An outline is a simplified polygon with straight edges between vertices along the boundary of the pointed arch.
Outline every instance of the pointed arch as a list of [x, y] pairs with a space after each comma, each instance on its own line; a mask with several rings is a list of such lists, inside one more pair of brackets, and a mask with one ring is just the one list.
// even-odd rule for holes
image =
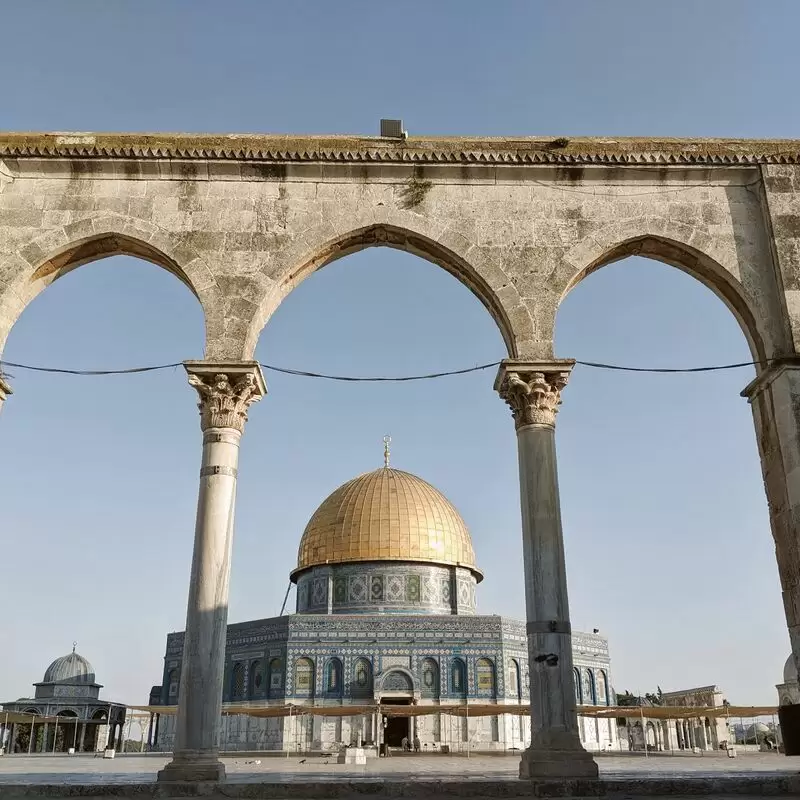
[[324, 690], [326, 695], [330, 697], [341, 697], [343, 693], [343, 666], [341, 660], [335, 656], [331, 656], [325, 664], [324, 673]]
[[245, 668], [243, 663], [237, 662], [234, 666], [231, 675], [231, 699], [235, 701], [245, 699]]
[[413, 675], [408, 669], [398, 666], [393, 666], [387, 671], [383, 672], [380, 676], [380, 691], [384, 693], [413, 693], [416, 687], [416, 683]]
[[482, 657], [477, 659], [475, 667], [476, 671], [476, 687], [478, 695], [496, 696], [497, 686], [495, 667], [494, 660], [488, 657]]
[[421, 679], [420, 683], [423, 697], [431, 697], [438, 698], [440, 694], [440, 678], [438, 661], [431, 657], [427, 657], [422, 660], [421, 667]]
[[351, 684], [350, 694], [354, 697], [371, 697], [374, 691], [373, 686], [373, 673], [371, 661], [365, 657], [359, 657], [355, 663], [353, 670], [353, 680]]
[[558, 304], [582, 280], [602, 267], [630, 256], [641, 256], [669, 264], [699, 280], [722, 300], [735, 316], [747, 340], [754, 360], [763, 360], [783, 350], [783, 342], [788, 332], [774, 330], [774, 317], [761, 312], [756, 302], [777, 302], [777, 298], [753, 298], [739, 279], [739, 263], [726, 263], [731, 259], [720, 251], [713, 238], [701, 228], [673, 220], [652, 216], [646, 216], [638, 219], [626, 220], [601, 228], [574, 245], [564, 256], [565, 269], [560, 282]]
[[466, 697], [468, 692], [467, 672], [465, 660], [457, 656], [452, 658], [450, 666], [450, 694], [460, 697]]
[[518, 357], [535, 338], [533, 318], [514, 284], [498, 265], [489, 261], [488, 257], [459, 234], [446, 230], [437, 230], [429, 220], [420, 217], [412, 226], [406, 220], [402, 225], [375, 223], [335, 234], [328, 223], [309, 230], [281, 256], [281, 263], [273, 277], [273, 283], [260, 303], [247, 335], [245, 353], [252, 354], [261, 331], [284, 298], [306, 278], [319, 269], [339, 259], [368, 247], [383, 246], [406, 251], [441, 267], [459, 280], [481, 301], [496, 322], [511, 357]]
[[239, 358], [241, 348], [227, 341], [225, 335], [223, 298], [215, 277], [205, 261], [196, 250], [181, 239], [146, 221], [115, 214], [108, 214], [90, 218], [44, 232], [20, 244], [14, 254], [0, 263], [0, 352], [11, 329], [28, 304], [51, 283], [83, 265], [114, 255], [129, 255], [159, 266], [180, 280], [197, 297], [203, 311], [206, 333], [205, 351], [208, 358], [217, 357], [228, 352]]

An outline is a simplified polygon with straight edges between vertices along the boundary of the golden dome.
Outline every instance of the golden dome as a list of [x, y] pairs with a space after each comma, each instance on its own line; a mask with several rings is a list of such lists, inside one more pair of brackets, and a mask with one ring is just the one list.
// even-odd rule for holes
[[463, 566], [470, 569], [480, 581], [483, 575], [477, 570], [470, 535], [464, 522], [454, 507], [441, 492], [420, 478], [404, 471], [384, 467], [355, 478], [339, 487], [321, 504], [308, 523], [300, 542], [297, 567], [292, 577], [310, 567], [327, 564], [366, 561], [411, 561]]

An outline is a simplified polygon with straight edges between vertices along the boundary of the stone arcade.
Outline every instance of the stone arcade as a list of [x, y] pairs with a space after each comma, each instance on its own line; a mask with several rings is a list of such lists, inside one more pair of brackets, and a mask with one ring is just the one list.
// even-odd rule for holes
[[[528, 655], [524, 623], [495, 616], [476, 616], [476, 585], [483, 577], [476, 566], [469, 531], [457, 511], [434, 487], [414, 475], [390, 468], [387, 448], [384, 467], [350, 480], [331, 494], [314, 513], [303, 534], [292, 579], [297, 585], [297, 614], [228, 626], [223, 703], [227, 706], [311, 705], [340, 706], [380, 703], [432, 705], [472, 703], [523, 706], [522, 713], [468, 719], [444, 715], [388, 719], [384, 732], [380, 715], [262, 718], [231, 714], [222, 717], [222, 748], [226, 750], [279, 749], [298, 751], [337, 750], [341, 744], [401, 745], [403, 738], [418, 739], [423, 750], [522, 749], [530, 741]], [[612, 705], [607, 640], [593, 634], [573, 635], [573, 658], [579, 703]], [[168, 635], [159, 703], [172, 706], [178, 704], [184, 633]], [[616, 744], [616, 727], [612, 720], [581, 719], [582, 741], [593, 750]], [[159, 715], [158, 749], [172, 749], [175, 737], [174, 716]]]
[[[223, 693], [228, 586], [238, 450], [249, 406], [267, 391], [253, 353], [260, 331], [285, 296], [316, 268], [364, 247], [382, 245], [408, 250], [447, 269], [474, 292], [496, 320], [509, 352], [495, 386], [513, 410], [518, 437], [531, 694], [531, 743], [521, 759], [521, 777], [597, 776], [597, 767], [580, 742], [575, 707], [570, 626], [556, 470], [555, 419], [573, 362], [553, 360], [552, 336], [559, 302], [588, 273], [632, 253], [655, 258], [687, 271], [715, 291], [737, 317], [759, 364], [757, 378], [744, 391], [752, 406], [793, 658], [800, 657], [800, 251], [800, 141], [549, 138], [506, 139], [78, 134], [7, 134], [0, 136], [0, 345], [27, 304], [53, 280], [86, 262], [122, 252], [152, 261], [181, 279], [199, 300], [206, 322], [205, 361], [186, 364], [200, 397], [203, 450], [194, 553], [182, 663], [174, 758], [160, 777], [164, 780], [222, 779], [218, 723]], [[1, 382], [0, 403], [8, 398], [10, 386]]]

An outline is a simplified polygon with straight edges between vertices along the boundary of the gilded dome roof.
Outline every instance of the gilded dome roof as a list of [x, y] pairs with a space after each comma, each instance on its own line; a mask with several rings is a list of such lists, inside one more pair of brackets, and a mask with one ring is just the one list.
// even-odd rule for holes
[[63, 684], [95, 684], [95, 675], [93, 667], [88, 660], [78, 654], [73, 649], [73, 652], [59, 658], [52, 662], [45, 672], [42, 683], [48, 684], [52, 683]]
[[305, 529], [299, 547], [297, 568], [293, 575], [313, 566], [337, 563], [368, 561], [411, 561], [463, 566], [473, 571], [481, 581], [482, 575], [475, 565], [475, 557], [469, 532], [459, 513], [441, 492], [422, 479], [404, 471], [384, 467], [355, 478], [336, 489], [317, 509]]

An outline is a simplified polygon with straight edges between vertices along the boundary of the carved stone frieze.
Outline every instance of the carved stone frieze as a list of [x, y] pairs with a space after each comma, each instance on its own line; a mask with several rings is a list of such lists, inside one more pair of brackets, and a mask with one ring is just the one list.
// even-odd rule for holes
[[211, 428], [228, 428], [242, 432], [247, 418], [247, 408], [266, 394], [266, 387], [260, 367], [256, 362], [213, 363], [212, 362], [185, 362], [189, 382], [197, 391], [200, 398], [199, 406], [201, 419], [201, 428], [205, 431]]
[[504, 361], [501, 365], [495, 384], [495, 389], [510, 407], [518, 430], [530, 425], [553, 427], [561, 400], [561, 392], [567, 383], [574, 361], [566, 360], [551, 362], [526, 362]]

